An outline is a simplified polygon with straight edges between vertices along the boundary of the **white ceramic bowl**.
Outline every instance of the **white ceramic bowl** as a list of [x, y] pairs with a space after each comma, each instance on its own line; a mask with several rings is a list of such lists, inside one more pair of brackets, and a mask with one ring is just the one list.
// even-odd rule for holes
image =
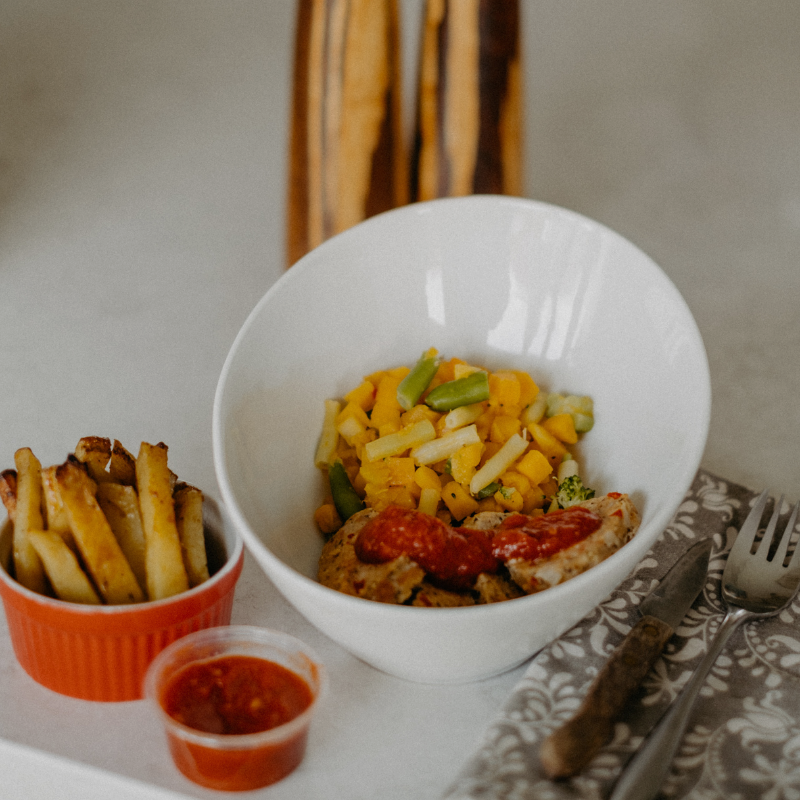
[[[232, 346], [218, 383], [213, 416], [214, 459], [223, 497], [252, 554], [283, 595], [318, 628], [360, 658], [387, 673], [421, 682], [461, 682], [489, 676], [517, 665], [581, 619], [633, 570], [674, 514], [698, 468], [706, 440], [710, 410], [710, 386], [706, 353], [693, 317], [673, 284], [650, 258], [615, 232], [578, 214], [542, 203], [506, 197], [474, 196], [412, 205], [371, 218], [311, 251], [274, 284], [251, 313]], [[597, 423], [581, 444], [582, 475], [600, 493], [615, 491], [631, 494], [644, 518], [638, 535], [611, 558], [568, 582], [535, 595], [491, 605], [449, 609], [426, 609], [381, 604], [337, 593], [314, 581], [323, 540], [311, 517], [325, 490], [313, 462], [326, 398], [339, 397], [373, 370], [414, 362], [431, 345], [446, 357], [458, 356], [493, 369], [508, 367], [529, 370], [544, 389], [592, 395]]]

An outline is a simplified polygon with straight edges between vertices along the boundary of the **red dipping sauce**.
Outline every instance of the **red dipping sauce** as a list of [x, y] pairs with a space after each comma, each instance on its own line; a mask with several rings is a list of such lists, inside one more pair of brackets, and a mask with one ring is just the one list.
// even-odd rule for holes
[[390, 506], [368, 522], [360, 532], [355, 544], [356, 555], [365, 563], [384, 563], [405, 554], [424, 569], [435, 583], [455, 590], [470, 588], [480, 573], [495, 573], [500, 564], [514, 558], [523, 558], [531, 561], [550, 556], [583, 540], [600, 527], [602, 522], [598, 515], [582, 507], [576, 506], [535, 517], [517, 514], [505, 519], [497, 529], [486, 531], [460, 527], [450, 527], [435, 517], [413, 510]]
[[286, 634], [245, 626], [229, 626], [190, 634], [171, 645], [152, 663], [146, 683], [146, 693], [161, 709], [170, 751], [176, 766], [189, 779], [208, 788], [227, 791], [253, 790], [274, 783], [291, 773], [303, 760], [311, 718], [326, 681], [323, 668], [305, 645]]
[[250, 656], [231, 655], [204, 662], [191, 664], [175, 675], [162, 693], [162, 704], [165, 711], [177, 721], [194, 729], [211, 733], [232, 735], [255, 733], [274, 728], [295, 718], [311, 704], [313, 696], [309, 687], [299, 676], [277, 663]]

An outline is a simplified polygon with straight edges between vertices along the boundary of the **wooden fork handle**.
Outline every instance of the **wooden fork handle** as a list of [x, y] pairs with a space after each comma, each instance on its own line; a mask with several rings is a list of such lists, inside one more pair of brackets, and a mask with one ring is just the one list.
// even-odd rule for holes
[[614, 722], [638, 687], [662, 651], [673, 630], [668, 624], [652, 616], [644, 616], [616, 649], [602, 670], [595, 679], [577, 712], [568, 722], [554, 732], [544, 741], [540, 753], [541, 763], [546, 773], [551, 779], [568, 777], [577, 773], [588, 763], [611, 736]]

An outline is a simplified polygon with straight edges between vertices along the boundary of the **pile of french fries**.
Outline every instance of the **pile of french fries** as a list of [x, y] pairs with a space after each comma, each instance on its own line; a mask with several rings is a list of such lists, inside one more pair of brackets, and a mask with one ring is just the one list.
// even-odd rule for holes
[[168, 447], [162, 443], [154, 445], [143, 442], [135, 459], [118, 440], [92, 436], [82, 438], [64, 463], [44, 468], [29, 447], [15, 452], [15, 468], [0, 472], [0, 496], [13, 526], [11, 569], [16, 580], [28, 589], [70, 602], [89, 604], [126, 604], [166, 598], [190, 589], [209, 578], [202, 512], [203, 494], [199, 489], [179, 481], [167, 464]]

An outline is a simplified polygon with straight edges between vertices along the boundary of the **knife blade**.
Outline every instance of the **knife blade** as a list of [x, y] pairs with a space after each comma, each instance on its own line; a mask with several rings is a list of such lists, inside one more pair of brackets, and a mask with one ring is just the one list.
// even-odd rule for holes
[[640, 619], [613, 653], [590, 687], [581, 705], [573, 717], [544, 740], [540, 752], [540, 761], [545, 772], [551, 779], [566, 778], [579, 772], [588, 763], [611, 736], [614, 723], [661, 653], [666, 643], [691, 607], [705, 582], [713, 541], [706, 539], [689, 548], [639, 606]]

